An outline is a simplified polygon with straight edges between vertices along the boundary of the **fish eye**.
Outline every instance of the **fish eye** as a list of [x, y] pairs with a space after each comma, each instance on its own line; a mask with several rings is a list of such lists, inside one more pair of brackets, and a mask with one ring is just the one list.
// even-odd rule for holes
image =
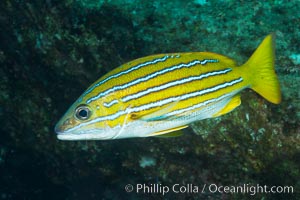
[[88, 119], [91, 115], [91, 111], [88, 107], [84, 105], [82, 105], [78, 106], [75, 110], [75, 117], [80, 120], [84, 120]]

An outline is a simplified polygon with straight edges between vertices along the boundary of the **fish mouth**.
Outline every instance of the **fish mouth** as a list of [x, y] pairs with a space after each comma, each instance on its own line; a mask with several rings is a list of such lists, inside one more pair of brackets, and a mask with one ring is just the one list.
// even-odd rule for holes
[[79, 136], [74, 134], [69, 134], [59, 133], [61, 134], [57, 134], [57, 138], [60, 140], [71, 140], [69, 141], [78, 140], [83, 140], [85, 139], [81, 137], [77, 137]]
[[70, 138], [70, 135], [74, 135], [74, 134], [67, 132], [66, 132], [60, 124], [61, 123], [57, 123], [54, 129], [55, 133], [57, 134], [57, 138], [60, 140], [73, 140], [71, 136]]
[[72, 128], [66, 129], [66, 125], [59, 122], [55, 125], [54, 131], [55, 131], [57, 135], [57, 139], [62, 140], [67, 140], [71, 141], [80, 140], [109, 140], [114, 139], [116, 132], [109, 128], [99, 128], [95, 127], [91, 128], [82, 128], [84, 127], [76, 128]]
[[68, 134], [64, 133], [62, 134], [58, 134], [57, 137], [59, 140], [67, 140], [71, 141], [80, 140], [109, 140], [113, 139], [112, 136], [107, 135], [95, 134], [88, 133], [78, 134]]
[[84, 130], [76, 130], [68, 131], [63, 130], [58, 126], [55, 127], [55, 131], [57, 134], [57, 138], [60, 140], [67, 140], [71, 141], [80, 140], [108, 140], [113, 139], [114, 134], [110, 134], [112, 133], [109, 131], [105, 131], [102, 129]]
[[55, 132], [59, 135], [59, 134], [63, 134], [65, 132], [60, 128], [62, 127], [58, 125], [60, 124], [56, 124], [55, 128], [54, 129]]

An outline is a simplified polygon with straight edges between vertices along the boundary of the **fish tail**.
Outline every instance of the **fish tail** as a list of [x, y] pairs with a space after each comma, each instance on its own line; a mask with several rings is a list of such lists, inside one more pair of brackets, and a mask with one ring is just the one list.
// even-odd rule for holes
[[271, 103], [278, 104], [281, 102], [281, 95], [279, 82], [276, 74], [274, 68], [275, 50], [275, 46], [274, 37], [272, 33], [266, 37], [253, 54], [248, 61], [244, 64], [251, 74], [246, 75], [249, 77], [250, 87], [251, 88]]

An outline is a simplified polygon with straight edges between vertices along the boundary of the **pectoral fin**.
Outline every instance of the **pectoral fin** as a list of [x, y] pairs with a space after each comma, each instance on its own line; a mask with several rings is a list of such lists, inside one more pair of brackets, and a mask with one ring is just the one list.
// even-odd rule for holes
[[231, 111], [240, 105], [241, 103], [240, 95], [235, 95], [223, 109], [213, 115], [213, 117], [217, 117], [225, 114]]
[[131, 119], [135, 120], [152, 121], [156, 121], [165, 120], [173, 116], [166, 116], [166, 114], [170, 112], [172, 109], [177, 103], [177, 101], [176, 101], [162, 107], [159, 107], [159, 108], [155, 110], [142, 115], [137, 114], [133, 113], [131, 115]]

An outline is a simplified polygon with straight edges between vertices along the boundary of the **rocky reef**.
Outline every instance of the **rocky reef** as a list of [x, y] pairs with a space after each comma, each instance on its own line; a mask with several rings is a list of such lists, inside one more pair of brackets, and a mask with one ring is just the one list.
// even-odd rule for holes
[[[192, 1], [168, 1], [118, 0], [114, 1], [78, 0], [0, 0], [0, 134], [0, 199], [251, 199], [300, 199], [300, 39], [300, 4], [296, 1], [215, 1], [196, 0]], [[212, 51], [232, 57], [240, 64], [246, 61], [265, 36], [272, 32], [276, 35], [276, 69], [281, 85], [283, 100], [280, 105], [272, 105], [250, 90], [242, 92], [242, 105], [232, 112], [219, 118], [205, 120], [192, 124], [184, 136], [173, 138], [143, 138], [108, 141], [83, 141], [69, 142], [57, 140], [54, 131], [54, 125], [71, 104], [91, 83], [110, 70], [132, 59], [156, 53], [195, 51]], [[200, 186], [214, 184], [221, 186], [255, 185], [280, 186], [293, 186], [293, 194], [282, 193], [229, 193], [211, 192], [207, 189], [197, 193], [189, 192], [170, 192], [166, 194], [126, 192], [124, 188], [129, 184], [136, 185], [141, 184], [173, 187], [174, 183], [185, 187], [189, 184]]]

